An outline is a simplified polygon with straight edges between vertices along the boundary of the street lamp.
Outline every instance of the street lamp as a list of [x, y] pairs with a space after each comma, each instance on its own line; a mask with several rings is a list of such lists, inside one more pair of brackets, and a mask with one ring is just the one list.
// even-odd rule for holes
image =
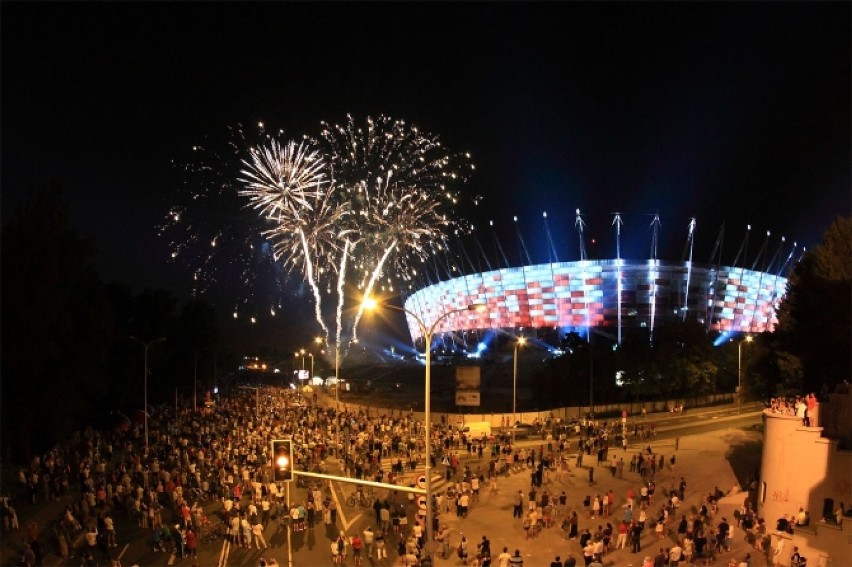
[[740, 412], [741, 401], [742, 395], [742, 346], [744, 342], [752, 342], [753, 338], [751, 335], [747, 335], [744, 339], [738, 342], [738, 387], [737, 391], [738, 411], [738, 415]]
[[147, 392], [148, 370], [148, 352], [149, 346], [157, 342], [166, 341], [165, 337], [154, 339], [146, 343], [145, 341], [134, 336], [130, 336], [131, 339], [140, 341], [144, 346], [144, 384], [143, 388], [144, 392], [143, 409], [144, 433], [145, 447], [147, 451], [149, 445], [148, 426], [148, 415]]
[[514, 355], [513, 359], [514, 361], [513, 384], [513, 419], [511, 433], [512, 431], [512, 443], [514, 446], [515, 438], [515, 426], [517, 422], [516, 411], [517, 386], [518, 366], [518, 353], [519, 347], [526, 345], [526, 338], [522, 336], [517, 339], [514, 348]]
[[[419, 316], [404, 307], [387, 304], [382, 305], [387, 308], [403, 312], [410, 316], [419, 326], [425, 340], [425, 393], [424, 406], [425, 450], [426, 454], [425, 465], [426, 493], [426, 541], [430, 543], [433, 539], [433, 515], [431, 461], [432, 463], [431, 442], [431, 348], [432, 335], [440, 322], [453, 314], [468, 311], [484, 311], [486, 307], [484, 304], [471, 304], [466, 307], [447, 311], [436, 318], [430, 327], [426, 326]], [[363, 307], [368, 310], [376, 309], [377, 303], [371, 298], [365, 297], [363, 301]]]
[[309, 378], [310, 379], [309, 381], [313, 379], [314, 373], [314, 354], [309, 352], [308, 356], [310, 357], [311, 361], [311, 374]]
[[306, 352], [304, 348], [303, 348], [301, 349], [300, 349], [299, 353], [301, 356], [302, 366], [302, 370], [306, 369], [305, 368], [305, 354]]
[[[336, 414], [335, 425], [335, 445], [333, 448], [335, 454], [337, 454], [337, 445], [340, 441], [340, 424], [339, 391], [340, 385], [339, 368], [340, 364], [339, 353], [339, 343], [335, 343], [334, 347], [335, 357], [335, 410]], [[323, 343], [322, 337], [317, 337], [314, 340], [318, 345]]]

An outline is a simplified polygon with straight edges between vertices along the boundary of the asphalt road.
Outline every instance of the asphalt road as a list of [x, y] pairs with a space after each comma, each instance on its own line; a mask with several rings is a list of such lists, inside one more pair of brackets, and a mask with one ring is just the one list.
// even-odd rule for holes
[[[319, 523], [312, 529], [288, 534], [289, 530], [272, 519], [263, 533], [270, 549], [264, 550], [239, 548], [224, 541], [199, 545], [198, 558], [195, 562], [190, 558], [180, 558], [152, 551], [148, 541], [140, 537], [139, 529], [119, 519], [117, 540], [130, 543], [110, 551], [113, 558], [120, 554], [122, 565], [192, 565], [225, 567], [229, 565], [249, 566], [258, 564], [261, 557], [274, 557], [281, 566], [308, 567], [331, 565], [330, 544], [342, 528], [349, 535], [362, 532], [367, 525], [376, 525], [372, 508], [358, 506], [351, 508], [345, 503], [346, 497], [355, 489], [351, 483], [331, 482], [338, 507], [338, 523], [332, 527]], [[638, 418], [637, 423], [655, 423], [657, 434], [650, 442], [702, 434], [729, 428], [749, 428], [761, 422], [759, 406], [751, 405], [743, 408], [739, 415], [736, 407], [727, 407], [691, 410], [684, 415], [667, 415], [653, 414], [644, 419]], [[440, 465], [433, 470], [433, 488], [437, 493], [444, 485], [443, 473], [444, 467]], [[410, 519], [415, 515], [416, 504], [408, 500], [407, 493], [398, 493], [396, 500], [406, 506]], [[291, 497], [305, 501], [305, 490], [291, 483]], [[396, 540], [392, 534], [388, 539], [388, 556], [392, 561], [396, 556]], [[542, 439], [533, 438], [517, 442], [522, 447], [536, 447], [542, 444]], [[205, 509], [211, 516], [222, 507], [218, 502], [205, 504]], [[487, 468], [488, 458], [480, 462], [463, 458], [462, 462]], [[631, 447], [639, 448], [643, 445], [636, 441]], [[80, 564], [72, 560], [65, 565]], [[288, 536], [292, 537], [288, 552]], [[63, 565], [54, 561], [51, 565]], [[422, 467], [416, 474], [422, 474]]]

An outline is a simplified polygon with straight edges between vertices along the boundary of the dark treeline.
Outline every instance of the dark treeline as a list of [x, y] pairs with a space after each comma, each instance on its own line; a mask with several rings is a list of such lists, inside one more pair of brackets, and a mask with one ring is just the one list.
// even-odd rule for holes
[[235, 367], [232, 354], [221, 348], [219, 324], [211, 305], [197, 299], [181, 302], [168, 291], [159, 289], [133, 293], [128, 285], [104, 282], [91, 266], [96, 250], [94, 244], [70, 228], [60, 186], [55, 181], [33, 190], [27, 203], [21, 203], [2, 229], [2, 457], [20, 462], [69, 436], [71, 432], [87, 425], [105, 426], [121, 412], [126, 414], [143, 409], [144, 343], [164, 336], [149, 348], [148, 402], [165, 400], [177, 388], [190, 395], [195, 375], [203, 386], [213, 383], [216, 365]]

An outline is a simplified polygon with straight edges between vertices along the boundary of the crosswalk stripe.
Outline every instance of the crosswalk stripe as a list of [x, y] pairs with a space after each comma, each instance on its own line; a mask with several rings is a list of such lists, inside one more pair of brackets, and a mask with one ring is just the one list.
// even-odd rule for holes
[[230, 542], [227, 535], [223, 542], [222, 550], [220, 552], [219, 559], [217, 567], [226, 567], [230, 549]]

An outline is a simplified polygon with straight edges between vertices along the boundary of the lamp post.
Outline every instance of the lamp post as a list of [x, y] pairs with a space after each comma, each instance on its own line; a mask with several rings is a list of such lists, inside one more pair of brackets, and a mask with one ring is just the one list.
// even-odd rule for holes
[[742, 387], [742, 346], [744, 342], [750, 343], [753, 339], [752, 335], [748, 335], [743, 339], [738, 342], [738, 386], [737, 391], [738, 413], [739, 414], [741, 409]]
[[256, 386], [239, 386], [240, 389], [254, 390], [256, 395], [256, 416], [260, 415], [259, 401], [259, 397], [260, 387]]
[[197, 381], [198, 383], [197, 374], [197, 362], [198, 354], [195, 350], [194, 357], [194, 368], [193, 375], [194, 379], [193, 390], [193, 412], [197, 411]]
[[[339, 344], [335, 343], [334, 348], [335, 356], [334, 361], [335, 383], [334, 389], [335, 393], [335, 445], [333, 448], [336, 456], [338, 447], [337, 446], [340, 441], [340, 425], [339, 390], [340, 385], [339, 370], [340, 363], [339, 354]], [[320, 337], [316, 337], [314, 341], [317, 345], [322, 344], [324, 338]]]
[[302, 370], [306, 369], [305, 368], [305, 354], [306, 352], [304, 348], [300, 349], [299, 353], [301, 357]]
[[[406, 313], [418, 324], [423, 335], [425, 343], [425, 390], [424, 409], [425, 447], [426, 457], [425, 461], [426, 497], [426, 541], [430, 543], [433, 539], [433, 517], [431, 461], [432, 457], [431, 450], [431, 346], [432, 336], [439, 323], [453, 314], [468, 311], [482, 311], [486, 308], [484, 304], [472, 304], [465, 307], [448, 311], [437, 317], [430, 327], [426, 326], [419, 316], [404, 307], [387, 304], [383, 304], [385, 307]], [[364, 308], [370, 310], [376, 307], [376, 301], [366, 297], [363, 302]]]
[[514, 446], [515, 438], [515, 426], [517, 422], [516, 411], [517, 386], [518, 366], [518, 348], [526, 344], [526, 337], [519, 337], [516, 342], [514, 348], [514, 355], [513, 360], [514, 360], [513, 383], [513, 419], [511, 433], [512, 431], [512, 443]]
[[146, 343], [145, 341], [134, 336], [130, 336], [130, 338], [141, 342], [144, 346], [144, 362], [143, 401], [144, 405], [143, 410], [144, 432], [144, 437], [146, 452], [149, 446], [148, 423], [147, 385], [148, 379], [148, 352], [150, 345], [151, 345], [157, 342], [166, 341], [165, 337], [154, 339]]
[[314, 375], [314, 354], [309, 352], [308, 356], [310, 357], [311, 363], [311, 373], [309, 379], [310, 380], [312, 380]]

